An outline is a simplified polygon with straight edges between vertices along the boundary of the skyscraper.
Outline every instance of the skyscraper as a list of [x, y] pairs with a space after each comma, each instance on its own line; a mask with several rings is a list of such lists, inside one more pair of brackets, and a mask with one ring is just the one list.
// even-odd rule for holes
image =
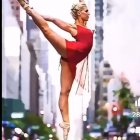
[[100, 63], [103, 59], [103, 0], [95, 0], [95, 21], [96, 19], [95, 25], [96, 23], [95, 30], [95, 83], [97, 84], [99, 81], [99, 65]]
[[17, 0], [9, 0], [11, 5], [12, 11], [12, 13], [16, 18], [21, 29], [22, 29], [23, 25], [23, 23], [20, 19], [20, 6]]
[[95, 25], [96, 23], [95, 30], [95, 86], [96, 84], [95, 91], [95, 108], [97, 109], [98, 100], [100, 99], [101, 90], [100, 87], [100, 72], [99, 74], [100, 63], [103, 59], [103, 0], [95, 0]]
[[[12, 112], [24, 111], [24, 106], [23, 102], [19, 99], [20, 91], [20, 86], [19, 81], [20, 81], [19, 77], [20, 71], [19, 67], [20, 65], [20, 58], [19, 60], [20, 54], [20, 43], [21, 39], [20, 37], [22, 33], [21, 29], [17, 21], [17, 19], [13, 13], [13, 10], [11, 4], [9, 0], [5, 0], [1, 3], [3, 4], [2, 8], [3, 12], [2, 19], [2, 28], [3, 26], [2, 35], [2, 61], [3, 65], [2, 74], [2, 84], [3, 82], [2, 89], [3, 89], [2, 92], [3, 101], [2, 99], [3, 104], [3, 108], [5, 111], [5, 113], [3, 113], [4, 117], [9, 118]], [[18, 14], [18, 7], [16, 11]]]

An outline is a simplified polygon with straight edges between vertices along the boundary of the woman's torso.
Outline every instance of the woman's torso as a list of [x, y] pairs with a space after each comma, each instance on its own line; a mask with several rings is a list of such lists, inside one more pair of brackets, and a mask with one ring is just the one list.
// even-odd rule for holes
[[66, 58], [67, 60], [68, 61], [72, 63], [76, 64], [83, 60], [86, 56], [87, 57], [92, 47], [93, 41], [93, 34], [94, 32], [87, 28], [79, 25], [76, 25], [75, 32], [76, 30], [76, 34], [77, 35], [71, 36], [75, 38], [75, 41], [68, 41], [68, 40], [66, 41], [67, 45], [67, 52], [68, 58]]
[[74, 36], [73, 36], [76, 40], [77, 44], [76, 47], [79, 52], [80, 54], [81, 52], [81, 57], [82, 57], [81, 59], [86, 57], [89, 53], [92, 47], [93, 43], [93, 34], [94, 32], [87, 28], [79, 25], [77, 25], [77, 34]]

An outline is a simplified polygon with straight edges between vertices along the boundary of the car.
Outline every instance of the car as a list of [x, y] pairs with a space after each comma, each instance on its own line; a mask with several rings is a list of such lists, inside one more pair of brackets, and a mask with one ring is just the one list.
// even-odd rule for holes
[[90, 137], [96, 138], [98, 138], [102, 137], [102, 134], [100, 130], [93, 130], [89, 133]]
[[91, 137], [96, 138], [101, 138], [102, 136], [101, 126], [96, 124], [94, 124], [92, 129], [90, 133], [89, 134]]
[[133, 120], [129, 125], [129, 126], [127, 130], [127, 140], [139, 140], [140, 139], [139, 134], [140, 136], [140, 118], [137, 118], [133, 119]]

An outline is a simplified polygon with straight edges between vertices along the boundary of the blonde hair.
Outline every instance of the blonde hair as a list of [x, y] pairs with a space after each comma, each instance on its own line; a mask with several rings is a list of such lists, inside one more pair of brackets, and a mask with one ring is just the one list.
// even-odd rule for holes
[[84, 7], [88, 7], [87, 6], [83, 1], [72, 5], [71, 12], [72, 17], [75, 19], [77, 19], [78, 15], [78, 11], [81, 11]]

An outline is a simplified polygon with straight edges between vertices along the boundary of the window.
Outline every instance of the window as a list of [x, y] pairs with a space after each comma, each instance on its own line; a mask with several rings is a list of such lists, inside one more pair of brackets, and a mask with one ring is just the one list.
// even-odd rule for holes
[[103, 92], [106, 93], [107, 93], [107, 87], [103, 87]]
[[11, 4], [14, 4], [14, 1], [11, 1]]
[[19, 6], [16, 6], [16, 10], [19, 10]]
[[110, 67], [110, 64], [108, 63], [104, 63], [104, 67]]
[[112, 75], [113, 73], [111, 70], [109, 71], [103, 71], [103, 75]]
[[12, 9], [14, 9], [14, 6], [11, 6]]

